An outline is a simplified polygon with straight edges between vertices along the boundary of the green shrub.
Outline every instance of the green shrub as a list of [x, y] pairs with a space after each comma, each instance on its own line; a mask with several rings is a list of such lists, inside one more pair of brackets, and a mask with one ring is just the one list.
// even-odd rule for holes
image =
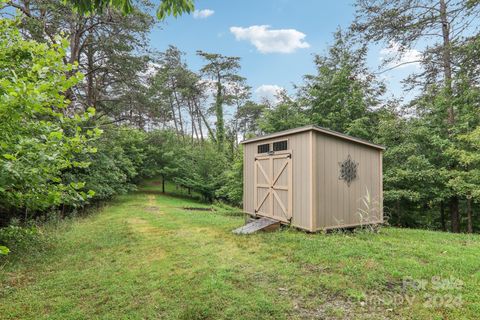
[[43, 234], [39, 230], [36, 226], [29, 226], [27, 227], [15, 225], [9, 225], [8, 227], [0, 228], [0, 251], [5, 253], [1, 254], [7, 254], [8, 252], [15, 253], [23, 252], [31, 249], [35, 247], [35, 249], [43, 247], [42, 243], [43, 244], [46, 240]]
[[0, 19], [0, 210], [9, 213], [12, 217], [22, 211], [24, 218], [32, 218], [33, 214], [40, 211], [47, 212], [50, 208], [64, 204], [68, 198], [83, 198], [88, 195], [79, 192], [82, 184], [63, 184], [62, 173], [69, 169], [87, 165], [73, 160], [77, 154], [94, 152], [87, 144], [88, 140], [97, 135], [97, 131], [93, 130], [82, 131], [81, 125], [93, 116], [95, 110], [90, 108], [84, 113], [76, 114], [75, 117], [66, 116], [66, 111], [70, 103], [64, 93], [81, 80], [83, 75], [75, 73], [76, 66], [64, 62], [68, 41], [57, 36], [56, 43], [42, 43], [24, 39], [17, 27], [16, 21], [9, 19]]
[[239, 151], [235, 154], [234, 160], [224, 173], [225, 177], [225, 181], [223, 185], [216, 191], [216, 197], [223, 200], [227, 201], [228, 203], [238, 207], [242, 207], [243, 195], [243, 149], [239, 147]]
[[[112, 126], [106, 128], [101, 136], [90, 143], [96, 149], [96, 153], [78, 155], [76, 161], [90, 164], [81, 168], [76, 168], [64, 173], [64, 179], [65, 183], [71, 183], [75, 184], [82, 183], [84, 190], [90, 192], [91, 199], [99, 201], [107, 200], [119, 194], [122, 194], [135, 189], [135, 184], [138, 180], [140, 168], [143, 168], [144, 154], [145, 133], [139, 130], [127, 127]], [[76, 205], [75, 199], [69, 202], [70, 207]], [[78, 203], [83, 206], [86, 203], [81, 201]]]
[[181, 158], [178, 159], [179, 169], [174, 180], [177, 184], [196, 192], [200, 194], [206, 201], [211, 202], [216, 198], [215, 193], [225, 182], [224, 172], [228, 165], [224, 154], [218, 151], [217, 146], [208, 142], [206, 142], [201, 145], [193, 145], [185, 147], [182, 151]]

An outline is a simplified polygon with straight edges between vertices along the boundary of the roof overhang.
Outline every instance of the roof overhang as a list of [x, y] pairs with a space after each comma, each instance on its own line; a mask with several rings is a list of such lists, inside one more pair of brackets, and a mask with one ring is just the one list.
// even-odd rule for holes
[[252, 138], [242, 141], [241, 144], [246, 144], [283, 136], [288, 135], [299, 133], [307, 131], [314, 131], [331, 136], [365, 145], [373, 148], [381, 150], [385, 150], [385, 146], [380, 145], [367, 141], [363, 139], [351, 136], [328, 129], [324, 128], [314, 125], [310, 125], [306, 126], [282, 131], [257, 137]]

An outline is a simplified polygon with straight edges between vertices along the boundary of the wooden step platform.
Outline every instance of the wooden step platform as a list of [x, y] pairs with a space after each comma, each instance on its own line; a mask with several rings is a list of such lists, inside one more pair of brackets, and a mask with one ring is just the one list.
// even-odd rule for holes
[[254, 233], [258, 231], [273, 231], [279, 228], [280, 227], [280, 223], [279, 221], [268, 218], [262, 217], [263, 218], [256, 219], [249, 222], [243, 226], [234, 230], [233, 229], [233, 233], [238, 234], [250, 234]]

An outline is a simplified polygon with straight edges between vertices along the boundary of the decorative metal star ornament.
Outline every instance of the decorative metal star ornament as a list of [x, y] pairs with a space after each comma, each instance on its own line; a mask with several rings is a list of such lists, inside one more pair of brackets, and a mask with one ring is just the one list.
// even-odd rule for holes
[[339, 179], [342, 180], [346, 181], [347, 185], [350, 186], [351, 182], [357, 178], [357, 168], [359, 163], [352, 160], [350, 155], [350, 153], [345, 161], [339, 162], [340, 170], [340, 174]]

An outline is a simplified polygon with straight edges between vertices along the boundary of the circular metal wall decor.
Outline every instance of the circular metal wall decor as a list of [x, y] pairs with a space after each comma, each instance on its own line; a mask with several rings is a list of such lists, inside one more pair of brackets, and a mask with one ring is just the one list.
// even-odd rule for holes
[[351, 158], [350, 153], [345, 161], [339, 162], [340, 170], [340, 174], [339, 179], [344, 181], [348, 184], [346, 185], [350, 186], [351, 182], [357, 178], [357, 172], [358, 162], [353, 161]]

